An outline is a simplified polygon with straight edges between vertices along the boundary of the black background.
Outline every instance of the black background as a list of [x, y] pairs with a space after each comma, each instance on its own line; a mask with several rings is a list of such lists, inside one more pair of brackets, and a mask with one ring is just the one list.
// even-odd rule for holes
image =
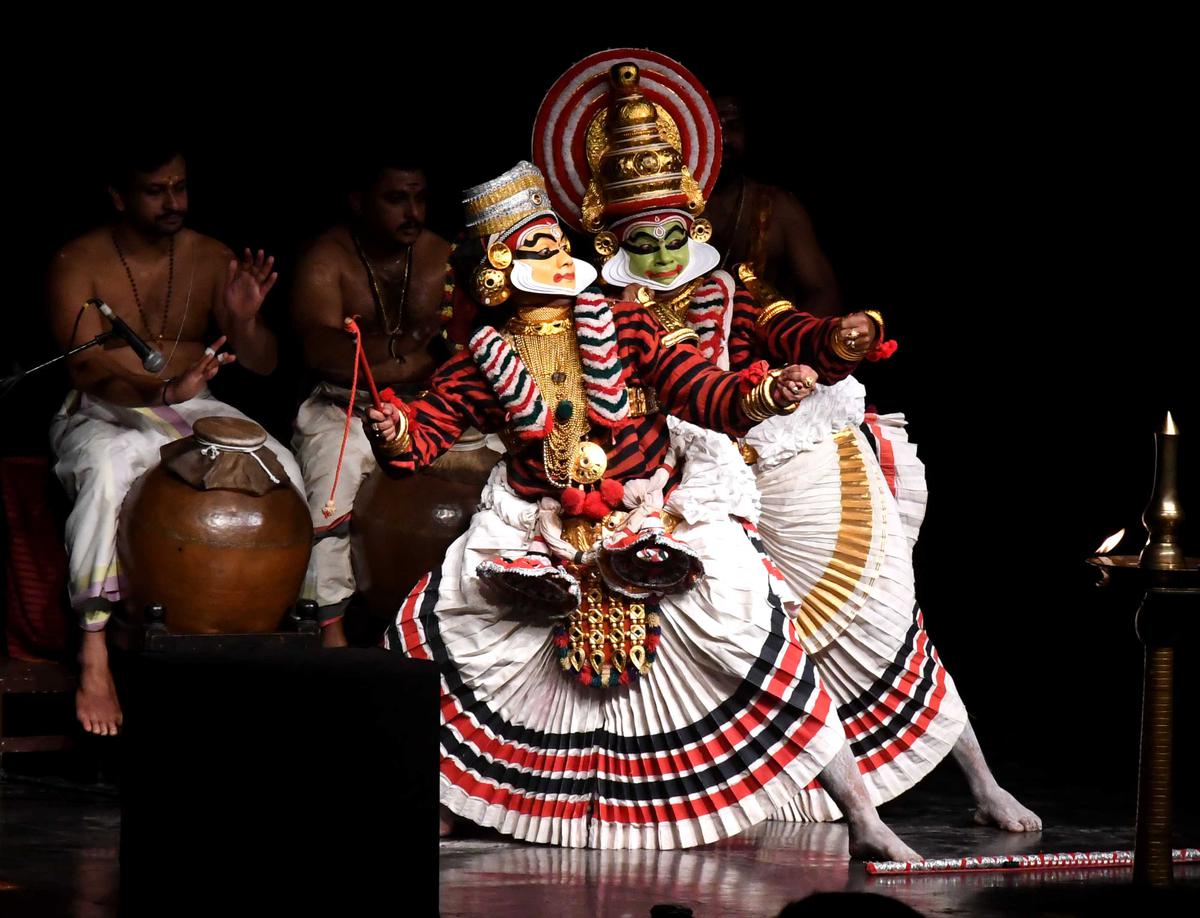
[[[1132, 793], [1141, 659], [1132, 624], [1134, 599], [1096, 590], [1082, 560], [1113, 530], [1129, 527], [1124, 552], [1140, 548], [1138, 519], [1152, 485], [1153, 431], [1171, 408], [1187, 443], [1200, 435], [1195, 359], [1192, 230], [1196, 202], [1184, 171], [1186, 112], [1182, 65], [1171, 22], [936, 22], [829, 29], [812, 23], [714, 22], [694, 41], [660, 42], [651, 34], [585, 34], [546, 11], [473, 40], [461, 37], [492, 28], [473, 14], [422, 29], [373, 19], [306, 39], [215, 40], [202, 50], [177, 53], [171, 45], [112, 54], [61, 91], [24, 83], [9, 114], [17, 139], [7, 201], [12, 230], [7, 314], [16, 327], [0, 341], [0, 358], [30, 363], [51, 352], [41, 312], [42, 273], [54, 248], [107, 217], [107, 204], [96, 165], [105, 142], [159, 126], [184, 132], [190, 152], [191, 226], [239, 247], [264, 247], [276, 255], [284, 281], [265, 308], [284, 331], [288, 278], [300, 245], [339, 215], [336, 167], [364, 143], [417, 141], [432, 152], [430, 224], [447, 235], [457, 230], [457, 192], [530, 156], [529, 130], [543, 93], [568, 65], [599, 47], [648, 44], [681, 60], [712, 88], [740, 91], [746, 99], [753, 175], [791, 188], [807, 207], [851, 305], [882, 307], [901, 349], [894, 359], [860, 373], [880, 411], [904, 410], [927, 469], [931, 500], [917, 555], [918, 590], [932, 637], [958, 683], [986, 747], [999, 762], [1046, 761], [1078, 782], [1111, 780]], [[293, 357], [267, 382], [226, 370], [221, 393], [284, 435], [302, 388]], [[46, 424], [63, 392], [63, 379], [21, 388], [0, 405], [7, 451], [44, 452]], [[1194, 730], [1195, 653], [1181, 653], [1180, 736]], [[1200, 520], [1193, 462], [1185, 466], [1184, 500]]]

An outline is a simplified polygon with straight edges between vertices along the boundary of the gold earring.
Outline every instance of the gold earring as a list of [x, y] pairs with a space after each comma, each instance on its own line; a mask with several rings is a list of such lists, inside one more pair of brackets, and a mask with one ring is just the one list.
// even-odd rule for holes
[[487, 261], [492, 267], [502, 271], [506, 269], [511, 265], [513, 256], [511, 251], [504, 242], [495, 242], [490, 245], [487, 251]]
[[692, 226], [690, 232], [690, 236], [692, 240], [698, 243], [706, 243], [712, 238], [713, 230], [710, 221], [704, 218], [700, 218], [695, 221]]
[[505, 271], [486, 265], [480, 265], [473, 274], [473, 283], [475, 299], [483, 306], [499, 306], [509, 299], [511, 292], [509, 288]]
[[605, 261], [609, 259], [616, 253], [618, 246], [617, 240], [615, 236], [612, 232], [606, 230], [600, 232], [594, 237], [593, 246], [598, 255]]

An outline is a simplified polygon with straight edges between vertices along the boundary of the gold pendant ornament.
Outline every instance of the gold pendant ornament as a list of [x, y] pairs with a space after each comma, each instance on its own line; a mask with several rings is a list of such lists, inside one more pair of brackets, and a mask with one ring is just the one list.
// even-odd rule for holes
[[567, 566], [578, 578], [583, 589], [583, 601], [564, 623], [556, 625], [552, 632], [552, 641], [557, 650], [560, 666], [567, 677], [588, 687], [609, 688], [630, 684], [647, 675], [656, 659], [661, 636], [660, 610], [656, 600], [639, 601], [629, 600], [609, 590], [595, 567], [590, 565], [582, 567]]
[[581, 484], [593, 484], [602, 478], [607, 466], [607, 455], [602, 446], [590, 441], [581, 441], [576, 448], [571, 462], [570, 477], [573, 482]]

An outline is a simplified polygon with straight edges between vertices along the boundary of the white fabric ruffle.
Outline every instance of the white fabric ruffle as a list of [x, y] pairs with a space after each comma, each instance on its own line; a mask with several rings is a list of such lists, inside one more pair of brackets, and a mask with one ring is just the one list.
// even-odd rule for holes
[[754, 427], [744, 440], [758, 452], [758, 465], [763, 471], [780, 465], [799, 453], [812, 450], [839, 431], [849, 427], [858, 427], [863, 421], [865, 410], [865, 387], [851, 376], [832, 385], [817, 385], [812, 395], [805, 399], [792, 414], [770, 418]]

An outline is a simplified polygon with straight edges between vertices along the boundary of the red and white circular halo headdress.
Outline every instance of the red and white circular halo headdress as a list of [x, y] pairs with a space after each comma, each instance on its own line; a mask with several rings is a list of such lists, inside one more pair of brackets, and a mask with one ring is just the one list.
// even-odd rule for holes
[[605, 109], [609, 94], [609, 70], [614, 64], [631, 61], [640, 69], [639, 90], [677, 125], [683, 160], [706, 200], [710, 196], [720, 169], [722, 144], [719, 118], [711, 97], [693, 74], [675, 60], [651, 50], [623, 48], [596, 52], [574, 65], [555, 82], [543, 100], [535, 120], [532, 140], [534, 161], [543, 172], [555, 211], [575, 229], [583, 229], [581, 218], [583, 201], [592, 177], [587, 155], [587, 132], [597, 114]]

